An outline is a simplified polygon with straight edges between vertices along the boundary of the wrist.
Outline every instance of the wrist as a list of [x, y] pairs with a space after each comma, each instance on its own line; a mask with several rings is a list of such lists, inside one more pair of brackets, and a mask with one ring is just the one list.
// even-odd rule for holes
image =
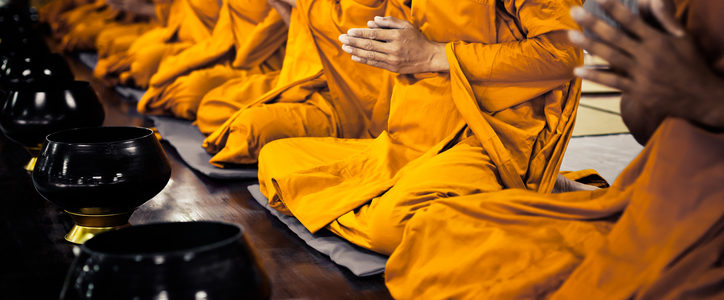
[[714, 129], [723, 130], [724, 128], [724, 80], [712, 73], [711, 79], [707, 85], [707, 88], [700, 90], [700, 100], [697, 109], [691, 110], [695, 115], [692, 116], [692, 121], [699, 123], [704, 126]]
[[439, 43], [433, 42], [433, 55], [431, 61], [432, 72], [449, 72], [449, 64], [446, 53], [446, 43]]

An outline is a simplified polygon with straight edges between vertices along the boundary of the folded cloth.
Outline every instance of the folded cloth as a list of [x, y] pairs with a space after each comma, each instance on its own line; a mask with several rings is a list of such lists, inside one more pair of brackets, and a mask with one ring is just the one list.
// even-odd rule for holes
[[380, 274], [384, 272], [387, 257], [365, 249], [360, 248], [333, 234], [327, 231], [321, 231], [315, 234], [310, 233], [295, 217], [282, 214], [269, 206], [267, 198], [261, 193], [259, 184], [248, 186], [248, 190], [256, 201], [268, 210], [298, 236], [308, 245], [314, 249], [330, 257], [333, 262], [348, 269], [357, 276], [362, 277]]
[[256, 178], [258, 171], [256, 168], [232, 168], [224, 169], [215, 167], [208, 162], [211, 157], [201, 146], [205, 137], [190, 121], [175, 118], [158, 116], [148, 116], [154, 123], [162, 138], [175, 148], [184, 162], [193, 169], [211, 178], [228, 179]]

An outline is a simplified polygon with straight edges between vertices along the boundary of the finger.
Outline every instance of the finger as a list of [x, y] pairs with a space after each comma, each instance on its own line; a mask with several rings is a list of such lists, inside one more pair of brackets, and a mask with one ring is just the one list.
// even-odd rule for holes
[[378, 25], [373, 21], [368, 21], [367, 24], [368, 27], [372, 29], [381, 28], [383, 28]]
[[388, 28], [400, 29], [405, 28], [413, 28], [414, 26], [410, 23], [404, 20], [399, 19], [389, 16], [383, 17], [379, 16], [375, 16], [377, 17], [374, 17], [374, 21], [379, 27]]
[[352, 55], [369, 60], [383, 61], [387, 61], [388, 59], [387, 55], [383, 53], [356, 48], [348, 45], [343, 45], [342, 50]]
[[673, 14], [673, 9], [667, 2], [660, 0], [653, 0], [650, 5], [652, 13], [667, 32], [677, 37], [684, 37], [686, 34], [686, 32], [682, 26], [675, 18]]
[[347, 31], [347, 36], [375, 40], [386, 41], [390, 41], [395, 40], [399, 38], [399, 34], [398, 30], [394, 29], [380, 29], [358, 28], [353, 28]]
[[622, 75], [610, 72], [599, 70], [592, 69], [588, 69], [583, 67], [578, 67], [573, 70], [575, 75], [584, 79], [608, 86], [614, 88], [618, 89], [624, 92], [629, 91], [632, 85], [632, 81]]
[[629, 11], [619, 0], [597, 0], [598, 3], [605, 12], [624, 29], [634, 34], [640, 38], [656, 35], [659, 33], [647, 24], [638, 16]]
[[282, 0], [282, 2], [283, 2], [294, 8], [296, 8], [296, 0]]
[[579, 6], [571, 8], [571, 15], [579, 24], [583, 26], [586, 31], [592, 33], [601, 40], [601, 41], [614, 46], [623, 50], [633, 51], [633, 49], [638, 47], [638, 43], [633, 40], [626, 34], [620, 30], [614, 28], [607, 23], [587, 12], [582, 7]]
[[568, 39], [574, 44], [589, 51], [589, 52], [598, 56], [610, 63], [613, 68], [626, 71], [633, 65], [633, 60], [628, 54], [618, 49], [601, 42], [599, 42], [587, 37], [578, 31], [568, 31]]
[[392, 47], [390, 43], [381, 42], [373, 39], [358, 38], [352, 37], [344, 34], [339, 36], [339, 40], [345, 45], [366, 50], [384, 53], [392, 53]]
[[385, 62], [381, 61], [372, 60], [357, 56], [352, 56], [352, 60], [359, 63], [363, 63], [374, 67], [385, 69], [389, 71], [396, 72], [398, 71], [396, 67]]

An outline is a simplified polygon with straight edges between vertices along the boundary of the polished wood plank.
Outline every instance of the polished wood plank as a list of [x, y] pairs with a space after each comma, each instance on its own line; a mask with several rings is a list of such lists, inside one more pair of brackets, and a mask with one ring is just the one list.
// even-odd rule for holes
[[[381, 276], [358, 278], [346, 269], [331, 262], [328, 257], [313, 250], [253, 200], [247, 189], [250, 184], [257, 184], [256, 180], [236, 181], [213, 180], [188, 168], [173, 148], [164, 143], [164, 147], [172, 167], [172, 177], [164, 190], [137, 210], [131, 218], [131, 224], [139, 224], [168, 221], [215, 220], [240, 224], [272, 282], [272, 299], [306, 298], [323, 299], [391, 299]], [[29, 157], [23, 148], [4, 137], [0, 137], [0, 197], [2, 205], [0, 212], [0, 273], [0, 299], [54, 299], [59, 294], [65, 274], [73, 259], [73, 245], [64, 241], [63, 236], [72, 226], [72, 220], [58, 208], [41, 198], [33, 188], [31, 178], [21, 167]], [[106, 115], [105, 126], [121, 125], [152, 126], [136, 110], [134, 104], [122, 98], [102, 82], [92, 77], [91, 71], [76, 60], [68, 58], [69, 63], [78, 80], [90, 81], [104, 105]]]

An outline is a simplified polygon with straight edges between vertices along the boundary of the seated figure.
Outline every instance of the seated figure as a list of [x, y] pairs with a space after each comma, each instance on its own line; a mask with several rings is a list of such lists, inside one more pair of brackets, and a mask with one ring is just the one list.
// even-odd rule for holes
[[408, 222], [402, 242], [389, 259], [385, 273], [386, 283], [393, 296], [400, 299], [443, 298], [530, 299], [718, 299], [724, 296], [724, 268], [721, 263], [724, 255], [724, 106], [724, 35], [720, 29], [724, 24], [718, 13], [724, 10], [724, 2], [700, 0], [681, 1], [661, 0], [639, 1], [644, 13], [649, 12], [655, 27], [646, 23], [615, 0], [601, 0], [602, 7], [623, 29], [615, 29], [580, 9], [571, 11], [578, 22], [599, 38], [593, 39], [577, 32], [570, 32], [572, 42], [609, 61], [614, 72], [578, 68], [575, 73], [584, 78], [621, 89], [623, 93], [622, 116], [632, 133], [645, 147], [608, 189], [547, 195], [518, 190], [451, 198], [433, 204], [420, 211]]
[[490, 2], [468, 1], [391, 1], [387, 4], [403, 12], [402, 16], [375, 17], [366, 24], [366, 28], [354, 28], [339, 37], [344, 51], [352, 61], [394, 72], [390, 96], [377, 101], [388, 103], [389, 114], [383, 132], [373, 139], [295, 138], [273, 141], [262, 148], [259, 160], [259, 178], [262, 191], [276, 210], [295, 216], [311, 233], [325, 228], [361, 247], [385, 254], [391, 254], [399, 243], [406, 223], [420, 210], [435, 202], [457, 196], [494, 192], [509, 188], [525, 189], [547, 193], [553, 188], [566, 144], [570, 138], [580, 95], [580, 81], [571, 74], [575, 66], [582, 63], [582, 51], [568, 41], [564, 31], [579, 28], [569, 15], [570, 6], [580, 5], [581, 1], [511, 0]]

